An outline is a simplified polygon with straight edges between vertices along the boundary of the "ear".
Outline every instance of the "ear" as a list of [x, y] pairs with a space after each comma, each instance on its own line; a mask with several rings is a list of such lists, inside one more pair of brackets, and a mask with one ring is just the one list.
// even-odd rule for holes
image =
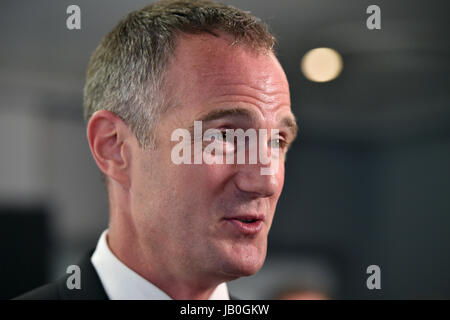
[[131, 143], [130, 139], [134, 136], [124, 122], [118, 116], [111, 112], [106, 110], [99, 110], [92, 115], [87, 126], [87, 136], [91, 152], [100, 170], [108, 177], [116, 181], [124, 187], [130, 186], [130, 175], [129, 177], [131, 158]]

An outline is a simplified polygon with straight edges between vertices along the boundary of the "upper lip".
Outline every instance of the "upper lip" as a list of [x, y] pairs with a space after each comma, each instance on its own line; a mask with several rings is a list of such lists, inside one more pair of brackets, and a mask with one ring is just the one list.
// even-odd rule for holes
[[257, 220], [255, 221], [263, 220], [261, 221], [265, 220], [265, 216], [263, 214], [259, 214], [255, 213], [256, 214], [239, 214], [225, 217], [224, 219], [229, 220], [234, 220], [232, 219], [239, 220]]

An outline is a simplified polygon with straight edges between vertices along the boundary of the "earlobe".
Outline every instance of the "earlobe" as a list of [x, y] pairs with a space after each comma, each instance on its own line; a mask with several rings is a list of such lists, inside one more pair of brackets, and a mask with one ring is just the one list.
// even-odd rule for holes
[[87, 136], [91, 152], [97, 165], [102, 172], [111, 179], [115, 180], [123, 185], [128, 185], [129, 179], [128, 173], [129, 159], [127, 156], [127, 139], [129, 135], [129, 130], [123, 121], [112, 112], [105, 110], [99, 110], [92, 115], [87, 126]]

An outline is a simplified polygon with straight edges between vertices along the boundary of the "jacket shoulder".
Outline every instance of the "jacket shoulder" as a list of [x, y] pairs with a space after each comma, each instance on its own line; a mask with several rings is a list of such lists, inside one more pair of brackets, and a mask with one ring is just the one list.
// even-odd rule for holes
[[60, 296], [58, 291], [58, 287], [57, 283], [49, 283], [19, 296], [13, 299], [14, 300], [59, 300]]
[[107, 300], [108, 298], [95, 269], [90, 260], [93, 250], [91, 250], [81, 261], [78, 266], [80, 267], [81, 287], [80, 289], [69, 289], [67, 285], [67, 280], [70, 275], [65, 275], [65, 276], [56, 281], [40, 287], [15, 298], [15, 300]]

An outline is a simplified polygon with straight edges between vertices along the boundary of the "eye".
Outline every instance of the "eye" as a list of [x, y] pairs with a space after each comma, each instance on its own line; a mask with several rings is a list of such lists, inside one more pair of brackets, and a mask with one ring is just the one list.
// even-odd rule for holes
[[227, 128], [221, 129], [223, 128], [219, 129], [208, 129], [204, 134], [205, 139], [208, 141], [214, 141], [229, 145], [234, 145], [234, 139], [233, 132], [228, 132], [228, 130], [232, 130]]
[[271, 139], [269, 143], [270, 148], [274, 148], [285, 149], [287, 145], [287, 141], [280, 137], [276, 137], [275, 139]]
[[222, 128], [218, 129], [214, 128], [215, 129], [209, 129], [204, 133], [205, 141], [205, 146], [210, 144], [211, 141], [217, 150], [223, 150], [219, 152], [224, 152], [228, 154], [235, 152], [237, 148], [236, 148], [234, 139], [233, 132], [226, 132], [231, 129], [226, 128]]
[[214, 132], [209, 135], [209, 137], [219, 141], [223, 142], [227, 141], [227, 134], [225, 130], [215, 130]]
[[221, 130], [220, 133], [220, 141], [227, 141], [227, 132], [225, 130]]

